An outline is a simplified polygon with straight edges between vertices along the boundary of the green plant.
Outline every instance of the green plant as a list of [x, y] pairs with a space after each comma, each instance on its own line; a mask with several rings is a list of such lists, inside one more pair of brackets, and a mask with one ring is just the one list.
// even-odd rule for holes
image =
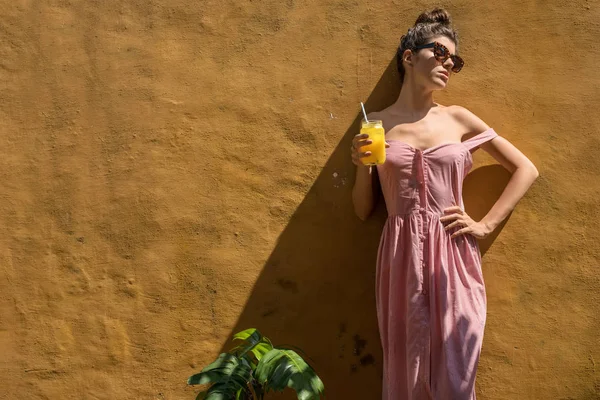
[[287, 387], [296, 391], [299, 400], [319, 400], [324, 392], [324, 385], [311, 366], [295, 351], [286, 347], [274, 347], [269, 339], [265, 337], [257, 330], [252, 328], [235, 334], [232, 340], [239, 340], [243, 342], [229, 352], [220, 354], [216, 360], [207, 366], [199, 373], [188, 378], [188, 384], [192, 385], [201, 384], [212, 384], [208, 389], [199, 393], [195, 400], [263, 400], [266, 393], [270, 391], [282, 391]]

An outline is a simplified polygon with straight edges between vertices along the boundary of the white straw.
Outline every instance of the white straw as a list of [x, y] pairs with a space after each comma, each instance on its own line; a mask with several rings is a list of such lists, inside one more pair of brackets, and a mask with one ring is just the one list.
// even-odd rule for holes
[[360, 102], [365, 121], [367, 123], [369, 122], [367, 116], [364, 106], [363, 102]]

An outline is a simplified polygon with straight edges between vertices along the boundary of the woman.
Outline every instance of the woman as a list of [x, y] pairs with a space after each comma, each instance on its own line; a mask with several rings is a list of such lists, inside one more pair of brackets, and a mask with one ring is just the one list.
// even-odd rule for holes
[[[384, 356], [383, 400], [446, 399], [450, 400], [475, 399], [474, 385], [486, 318], [486, 297], [477, 239], [485, 238], [505, 219], [538, 176], [538, 171], [529, 159], [474, 114], [461, 106], [443, 106], [434, 102], [433, 91], [445, 89], [452, 74], [460, 71], [464, 62], [456, 53], [459, 38], [451, 26], [449, 14], [441, 8], [419, 15], [414, 26], [402, 37], [398, 52], [398, 67], [403, 85], [397, 101], [386, 109], [369, 114], [368, 119], [382, 120], [386, 134], [387, 162], [374, 168], [362, 165], [361, 158], [370, 155], [359, 148], [369, 143], [368, 136], [359, 134], [353, 138], [352, 158], [358, 169], [352, 195], [355, 212], [363, 220], [370, 216], [380, 184], [389, 215], [382, 233], [377, 259], [376, 301], [380, 334]], [[472, 153], [480, 147], [513, 174], [501, 196], [481, 221], [475, 221], [465, 212], [461, 193], [463, 180], [472, 166]]]

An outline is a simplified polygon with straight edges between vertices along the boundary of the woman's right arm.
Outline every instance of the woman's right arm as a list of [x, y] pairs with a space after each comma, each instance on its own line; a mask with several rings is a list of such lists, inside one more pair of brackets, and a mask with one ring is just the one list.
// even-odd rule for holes
[[[374, 207], [376, 201], [375, 190], [377, 188], [375, 181], [377, 178], [375, 167], [360, 165], [357, 164], [355, 181], [352, 192], [352, 197], [355, 213], [363, 221], [367, 219], [371, 213]], [[359, 164], [362, 161], [358, 160]]]
[[[355, 213], [361, 220], [365, 221], [371, 214], [378, 199], [380, 190], [378, 174], [376, 166], [366, 166], [362, 163], [361, 158], [369, 156], [372, 152], [360, 152], [360, 147], [366, 145], [371, 144], [367, 134], [362, 134], [358, 133], [353, 139], [352, 144], [352, 161], [356, 166], [356, 173], [355, 180], [352, 192], [352, 199]], [[382, 119], [379, 113], [368, 113], [368, 120]], [[389, 144], [386, 142], [384, 147], [388, 148]]]

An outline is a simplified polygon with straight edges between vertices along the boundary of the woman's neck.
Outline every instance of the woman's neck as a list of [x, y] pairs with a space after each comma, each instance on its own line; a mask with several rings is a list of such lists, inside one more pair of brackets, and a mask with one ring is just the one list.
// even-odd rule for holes
[[391, 107], [394, 113], [410, 115], [417, 119], [423, 118], [433, 108], [438, 106], [433, 99], [433, 92], [417, 85], [409, 81], [405, 81], [403, 85], [397, 100]]

